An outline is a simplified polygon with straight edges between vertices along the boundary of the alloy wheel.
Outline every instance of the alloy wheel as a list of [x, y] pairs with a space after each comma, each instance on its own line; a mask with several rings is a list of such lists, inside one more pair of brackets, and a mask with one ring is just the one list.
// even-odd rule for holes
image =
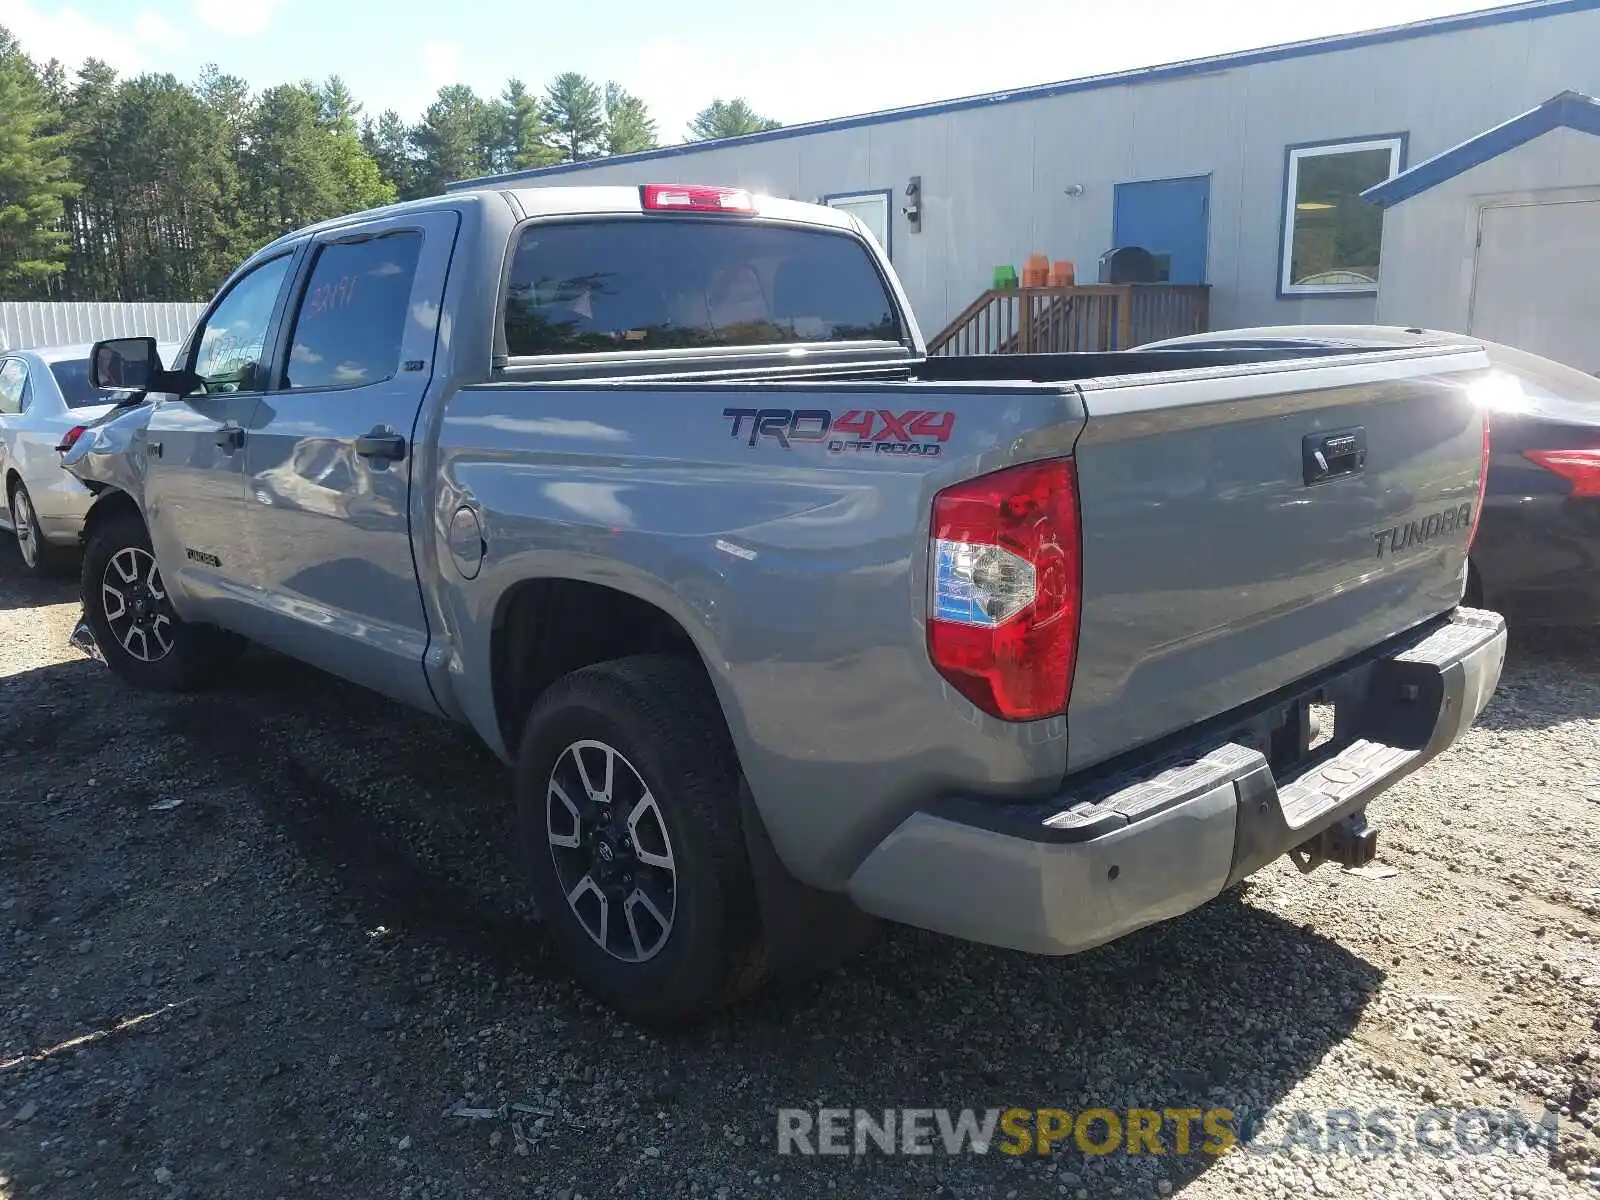
[[11, 498], [11, 514], [21, 556], [25, 564], [31, 569], [38, 566], [40, 551], [35, 534], [34, 517], [30, 499], [25, 490], [19, 486]]
[[168, 599], [153, 554], [140, 547], [123, 547], [111, 557], [103, 573], [101, 588], [103, 606], [109, 629], [124, 651], [137, 660], [152, 663], [166, 658], [174, 648], [174, 624]]
[[623, 754], [601, 740], [574, 741], [559, 755], [547, 781], [546, 832], [558, 881], [569, 906], [588, 936], [612, 957], [631, 964], [647, 961], [660, 952], [670, 937], [676, 910], [676, 864], [664, 814], [641, 775]]

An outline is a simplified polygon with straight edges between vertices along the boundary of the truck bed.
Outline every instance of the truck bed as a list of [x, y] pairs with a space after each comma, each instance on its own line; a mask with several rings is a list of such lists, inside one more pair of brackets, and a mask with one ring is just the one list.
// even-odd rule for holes
[[[465, 388], [449, 400], [440, 432], [442, 486], [481, 497], [493, 528], [538, 559], [530, 564], [511, 553], [506, 569], [574, 573], [693, 606], [683, 624], [707, 631], [701, 646], [738, 733], [755, 797], [807, 795], [805, 803], [760, 803], [774, 838], [801, 877], [839, 884], [848, 868], [852, 839], [835, 836], [840, 823], [869, 841], [882, 799], [980, 784], [996, 796], [1036, 794], [1070, 774], [1241, 705], [1452, 609], [1462, 596], [1468, 527], [1439, 531], [1403, 553], [1376, 557], [1375, 534], [1473, 503], [1479, 471], [1481, 422], [1466, 385], [1486, 364], [1477, 350], [1274, 357], [1250, 351], [943, 359], [911, 366], [832, 366], [829, 378], [675, 378], [658, 374], [560, 383], [513, 380]], [[940, 488], [1014, 463], [1070, 455], [1076, 463], [1082, 522], [1082, 614], [1072, 700], [1060, 719], [1010, 727], [974, 711], [931, 668], [925, 643], [930, 508]], [[1305, 439], [1361, 426], [1368, 456], [1359, 472], [1307, 486]], [[839, 763], [856, 763], [860, 774], [841, 786]]]

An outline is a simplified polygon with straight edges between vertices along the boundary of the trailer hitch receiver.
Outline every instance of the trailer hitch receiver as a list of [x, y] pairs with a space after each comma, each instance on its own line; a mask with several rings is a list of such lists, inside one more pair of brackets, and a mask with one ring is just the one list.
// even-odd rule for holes
[[1377, 856], [1377, 830], [1367, 824], [1363, 813], [1355, 813], [1343, 818], [1311, 839], [1290, 851], [1290, 857], [1301, 872], [1308, 873], [1324, 862], [1332, 862], [1348, 868], [1366, 866]]

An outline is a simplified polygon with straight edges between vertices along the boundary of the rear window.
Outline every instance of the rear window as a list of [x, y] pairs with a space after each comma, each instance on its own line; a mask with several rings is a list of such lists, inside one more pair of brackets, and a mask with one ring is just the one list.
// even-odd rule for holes
[[113, 403], [117, 399], [116, 395], [100, 391], [93, 387], [89, 377], [89, 362], [86, 358], [79, 360], [67, 360], [49, 363], [49, 368], [68, 408], [75, 408]]
[[866, 247], [851, 235], [721, 220], [689, 221], [649, 218], [531, 225], [519, 237], [510, 277], [505, 320], [506, 347], [512, 356], [868, 340], [900, 341], [903, 333], [891, 297]]

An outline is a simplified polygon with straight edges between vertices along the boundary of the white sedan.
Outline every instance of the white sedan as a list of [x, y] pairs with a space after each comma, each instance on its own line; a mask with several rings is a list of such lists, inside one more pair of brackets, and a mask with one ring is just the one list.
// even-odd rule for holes
[[[0, 530], [9, 530], [16, 537], [25, 571], [41, 577], [69, 565], [77, 551], [79, 530], [92, 497], [85, 486], [61, 468], [59, 448], [74, 429], [89, 425], [110, 411], [118, 396], [93, 389], [89, 381], [89, 345], [0, 352]], [[170, 345], [161, 347], [164, 361], [177, 348]]]

